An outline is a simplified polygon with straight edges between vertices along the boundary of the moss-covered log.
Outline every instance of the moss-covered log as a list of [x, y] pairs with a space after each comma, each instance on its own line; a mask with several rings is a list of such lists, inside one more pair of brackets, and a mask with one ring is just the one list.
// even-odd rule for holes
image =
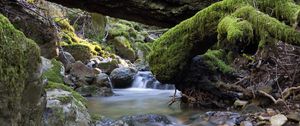
[[165, 27], [169, 27], [173, 26], [186, 19], [192, 16], [200, 10], [219, 0], [125, 0], [67, 0], [48, 0], [48, 1], [57, 3], [65, 6], [74, 8], [78, 8], [92, 12], [96, 12], [113, 17], [136, 21], [147, 24]]
[[[204, 54], [207, 50], [217, 43], [220, 45], [224, 45], [231, 44], [228, 49], [223, 46], [219, 46], [219, 48], [223, 48], [230, 51], [235, 46], [241, 46], [245, 47], [251, 43], [258, 44], [262, 46], [271, 40], [281, 40], [288, 43], [296, 45], [300, 45], [300, 33], [295, 30], [291, 25], [299, 22], [299, 17], [300, 6], [296, 4], [291, 0], [261, 0], [257, 2], [249, 2], [246, 0], [223, 0], [212, 5], [200, 11], [194, 16], [182, 22], [168, 31], [155, 41], [153, 49], [149, 56], [149, 62], [151, 66], [151, 71], [156, 75], [157, 79], [165, 83], [173, 83], [177, 84], [182, 82], [185, 77], [187, 68], [191, 61], [192, 57], [200, 54]], [[270, 13], [269, 9], [271, 9], [275, 13]]]

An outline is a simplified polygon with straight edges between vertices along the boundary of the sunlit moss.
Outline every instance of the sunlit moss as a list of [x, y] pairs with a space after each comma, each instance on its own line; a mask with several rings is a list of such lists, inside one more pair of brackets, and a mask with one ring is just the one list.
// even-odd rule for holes
[[74, 28], [70, 25], [68, 20], [66, 19], [59, 18], [55, 18], [56, 23], [57, 22], [61, 29], [61, 31], [60, 33], [62, 37], [62, 42], [61, 40], [60, 45], [64, 47], [64, 49], [72, 54], [76, 60], [80, 60], [84, 61], [93, 57], [94, 56], [110, 57], [111, 55], [111, 54], [103, 50], [100, 44], [96, 42], [90, 42], [86, 40], [79, 38], [75, 33], [75, 32]]

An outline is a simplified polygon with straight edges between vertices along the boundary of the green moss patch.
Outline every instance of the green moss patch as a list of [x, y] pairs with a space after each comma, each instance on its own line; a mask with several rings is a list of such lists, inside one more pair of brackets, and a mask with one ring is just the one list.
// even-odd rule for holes
[[9, 21], [6, 17], [0, 14], [0, 76], [0, 90], [1, 88], [0, 94], [1, 104], [0, 108], [1, 118], [8, 118], [16, 124], [18, 124], [17, 121], [20, 121], [21, 103], [22, 98], [24, 89], [26, 85], [30, 85], [32, 83], [32, 79], [38, 79], [40, 74], [37, 74], [39, 70], [41, 64], [40, 53], [39, 47], [35, 43], [33, 40], [26, 38], [24, 34], [15, 28]]
[[43, 74], [43, 78], [45, 78], [49, 81], [55, 82], [58, 83], [64, 83], [63, 79], [63, 75], [61, 75], [61, 72], [63, 68], [63, 64], [60, 62], [54, 59], [52, 59], [51, 62], [53, 66], [48, 70], [44, 73]]
[[225, 74], [226, 74], [230, 73], [234, 71], [234, 69], [226, 63], [226, 59], [223, 58], [227, 56], [226, 55], [224, 51], [222, 50], [209, 50], [204, 54], [202, 55], [204, 59], [206, 64], [209, 66], [212, 71], [214, 71], [218, 70]]

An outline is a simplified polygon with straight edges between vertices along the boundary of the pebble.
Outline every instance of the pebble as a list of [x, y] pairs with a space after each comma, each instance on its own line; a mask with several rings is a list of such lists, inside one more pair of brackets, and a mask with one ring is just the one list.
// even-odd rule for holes
[[238, 99], [238, 100], [235, 101], [234, 104], [235, 107], [244, 107], [247, 103], [248, 105], [248, 101], [243, 101]]
[[294, 121], [300, 122], [300, 113], [296, 112], [290, 112], [287, 116], [288, 119]]
[[259, 117], [258, 115], [258, 119], [262, 121], [269, 120], [270, 120], [270, 117], [268, 116], [264, 116], [260, 115]]
[[274, 126], [281, 126], [287, 122], [287, 117], [282, 114], [278, 114], [273, 116], [270, 118], [271, 125]]
[[268, 115], [273, 116], [277, 114], [278, 113], [274, 112], [276, 111], [270, 108], [267, 108], [267, 111]]
[[253, 126], [253, 124], [249, 121], [244, 121], [240, 123], [240, 126]]

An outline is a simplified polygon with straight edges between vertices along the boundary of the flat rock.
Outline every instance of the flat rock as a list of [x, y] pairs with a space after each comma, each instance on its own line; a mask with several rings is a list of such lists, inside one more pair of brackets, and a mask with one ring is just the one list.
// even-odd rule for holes
[[286, 123], [288, 119], [287, 118], [287, 117], [282, 114], [278, 114], [273, 116], [270, 118], [271, 125], [274, 126], [281, 126]]
[[292, 112], [288, 114], [287, 117], [289, 120], [300, 122], [300, 113], [296, 112]]

